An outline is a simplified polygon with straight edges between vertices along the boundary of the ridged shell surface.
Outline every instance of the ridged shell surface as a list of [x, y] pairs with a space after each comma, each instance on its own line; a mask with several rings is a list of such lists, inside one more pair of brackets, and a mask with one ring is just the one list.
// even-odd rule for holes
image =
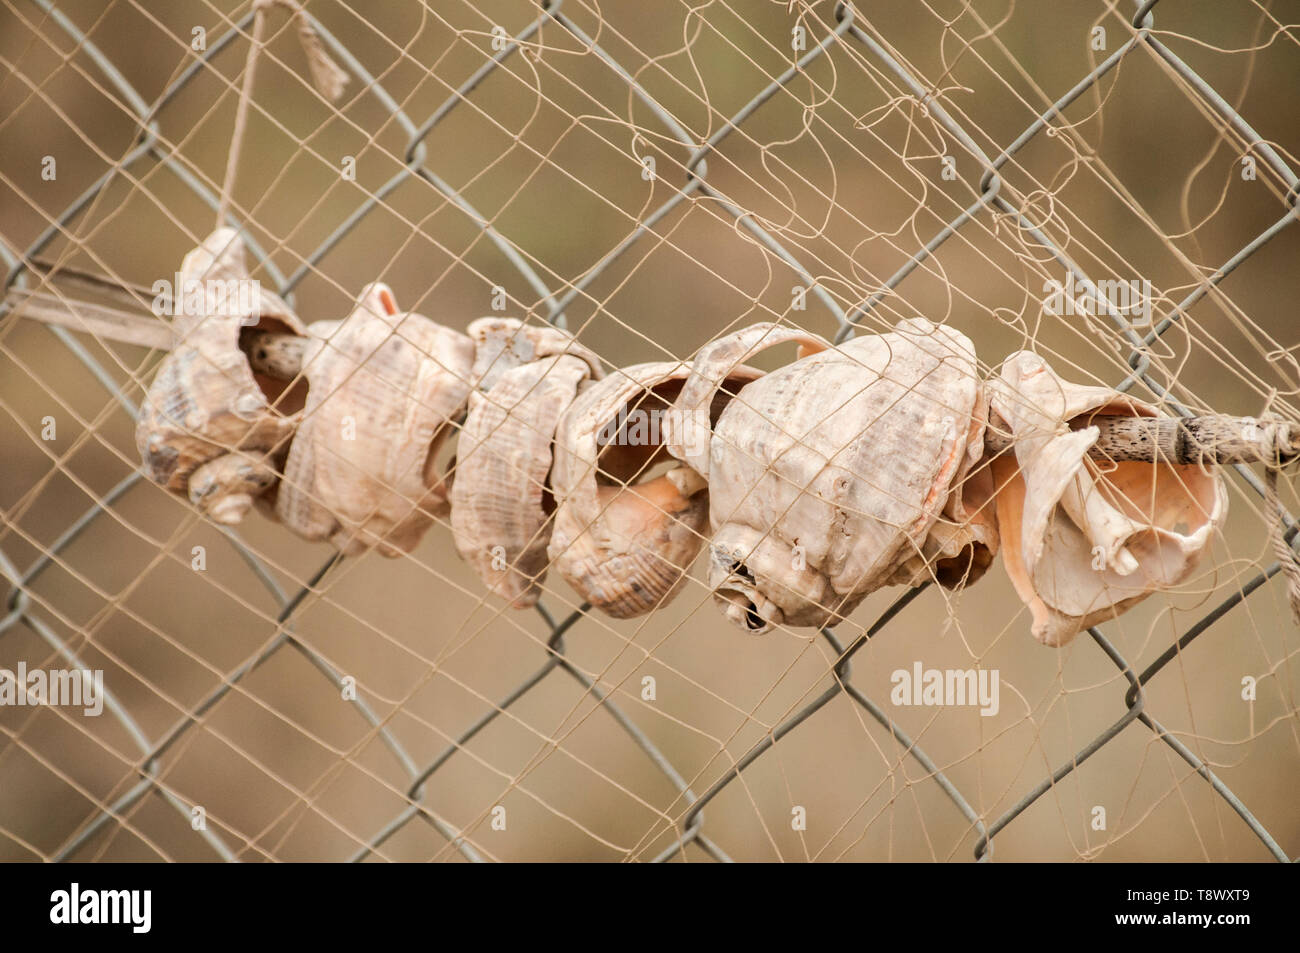
[[451, 521], [457, 549], [492, 592], [518, 609], [536, 605], [548, 565], [547, 547], [551, 537], [551, 515], [554, 505], [549, 482], [553, 458], [552, 445], [558, 421], [575, 398], [580, 384], [600, 371], [578, 356], [563, 354], [529, 361], [500, 373], [486, 393], [476, 392], [470, 396], [469, 411], [457, 442], [457, 461], [451, 493]]
[[906, 564], [937, 545], [930, 534], [949, 502], [953, 484], [973, 468], [982, 436], [982, 387], [971, 342], [957, 331], [912, 318], [886, 334], [860, 336], [772, 371], [748, 386], [723, 411], [709, 444], [710, 521], [713, 532], [708, 579], [725, 614], [732, 622], [757, 634], [775, 625], [818, 626], [837, 623], [872, 590], [911, 577]]
[[466, 332], [474, 342], [475, 356], [472, 375], [478, 388], [485, 391], [489, 390], [501, 375], [514, 368], [548, 357], [566, 354], [579, 358], [591, 368], [595, 378], [601, 377], [601, 363], [596, 354], [581, 344], [571, 334], [550, 325], [532, 325], [515, 318], [501, 317], [484, 317], [471, 322]]
[[304, 373], [310, 385], [298, 433], [292, 444], [276, 506], [282, 522], [307, 540], [330, 539], [344, 554], [360, 554], [372, 548], [391, 558], [412, 550], [436, 518], [447, 513], [447, 490], [433, 466], [436, 452], [467, 402], [475, 350], [471, 339], [418, 314], [398, 312], [387, 287], [370, 285], [351, 314], [343, 320], [316, 322], [308, 328], [311, 340], [303, 356]]

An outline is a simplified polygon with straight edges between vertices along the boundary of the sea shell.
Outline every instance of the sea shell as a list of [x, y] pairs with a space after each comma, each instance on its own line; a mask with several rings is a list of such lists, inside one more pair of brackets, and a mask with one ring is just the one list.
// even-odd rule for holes
[[800, 329], [765, 322], [752, 325], [718, 338], [701, 348], [691, 365], [691, 371], [674, 404], [673, 411], [665, 420], [665, 447], [670, 454], [685, 463], [707, 480], [709, 475], [710, 445], [714, 415], [713, 403], [720, 387], [732, 370], [742, 366], [746, 360], [772, 347], [789, 342], [798, 342], [797, 357], [801, 358], [824, 350], [830, 346], [823, 338]]
[[301, 424], [290, 449], [276, 508], [283, 523], [309, 540], [328, 539], [345, 554], [356, 555], [373, 548], [391, 558], [412, 550], [437, 517], [447, 515], [447, 490], [434, 467], [436, 454], [464, 407], [471, 389], [474, 346], [471, 339], [416, 313], [399, 313], [390, 288], [377, 282], [366, 287], [351, 314], [343, 320], [315, 322], [308, 329], [310, 339], [303, 356], [303, 372], [310, 385]]
[[[889, 583], [916, 582], [927, 562], [947, 549], [968, 575], [991, 557], [974, 549], [989, 542], [987, 530], [935, 531], [946, 510], [954, 527], [966, 524], [967, 506], [953, 499], [953, 487], [974, 472], [982, 450], [984, 407], [972, 343], [961, 333], [918, 318], [901, 322], [892, 333], [856, 337], [834, 349], [808, 355], [749, 384], [722, 412], [706, 445], [712, 538], [708, 578], [718, 604], [732, 623], [757, 634], [776, 626], [820, 626], [839, 622], [869, 593]], [[762, 343], [765, 330], [739, 332]], [[698, 375], [710, 374], [703, 356], [696, 361]]]
[[171, 491], [184, 495], [218, 523], [237, 524], [253, 504], [276, 480], [275, 467], [297, 424], [296, 395], [283, 395], [286, 383], [254, 375], [240, 346], [241, 331], [254, 329], [303, 334], [303, 324], [284, 302], [249, 279], [243, 242], [233, 228], [217, 229], [183, 259], [174, 296], [173, 349], [163, 361], [142, 405], [135, 438], [148, 476]]
[[1018, 594], [1031, 611], [1033, 636], [1048, 645], [1064, 645], [1082, 630], [1118, 615], [1158, 589], [1178, 585], [1191, 573], [1226, 515], [1227, 494], [1217, 468], [1129, 461], [1099, 464], [1088, 458], [1088, 450], [1097, 440], [1098, 430], [1087, 423], [1093, 415], [1159, 416], [1155, 408], [1111, 389], [1065, 382], [1040, 356], [1022, 351], [1008, 357], [990, 388], [994, 422], [1014, 434], [1013, 453], [1005, 453], [993, 461], [998, 521], [1003, 541], [1003, 562]]
[[579, 357], [599, 375], [600, 360], [596, 355], [565, 331], [550, 325], [530, 325], [518, 319], [501, 317], [484, 317], [471, 322], [466, 332], [475, 343], [475, 357], [472, 375], [477, 387], [484, 391], [489, 390], [503, 374], [512, 369], [546, 357], [568, 354]]
[[915, 553], [899, 566], [885, 584], [915, 586], [930, 578], [949, 589], [963, 588], [979, 580], [990, 566], [1000, 547], [1000, 536], [995, 499], [996, 485], [985, 446], [988, 412], [988, 392], [986, 387], [979, 387], [971, 414], [965, 454], [952, 481], [947, 502], [936, 521], [930, 528], [919, 553]]
[[[659, 464], [671, 461], [663, 445], [663, 422], [690, 371], [690, 364], [659, 362], [621, 368], [583, 391], [566, 412], [556, 431], [552, 485], [557, 505], [548, 552], [552, 565], [584, 599], [614, 618], [631, 618], [668, 604], [679, 590], [689, 567], [706, 540], [708, 510], [707, 484], [694, 470], [679, 465], [652, 477]], [[726, 390], [713, 401], [714, 418], [736, 390], [761, 374], [751, 368], [738, 367], [729, 375]]]
[[520, 609], [536, 605], [546, 573], [554, 502], [549, 483], [553, 457], [552, 444], [558, 421], [576, 396], [581, 382], [602, 377], [596, 357], [579, 346], [575, 353], [537, 359], [534, 353], [528, 353], [527, 362], [492, 375], [495, 382], [486, 393], [476, 391], [470, 396], [469, 411], [457, 441], [457, 462], [451, 492], [451, 522], [457, 549], [493, 593]]

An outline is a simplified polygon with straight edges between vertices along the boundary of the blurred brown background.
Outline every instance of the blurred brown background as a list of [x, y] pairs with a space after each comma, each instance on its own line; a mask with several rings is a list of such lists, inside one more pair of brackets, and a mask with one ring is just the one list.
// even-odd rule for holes
[[[847, 309], [861, 303], [978, 194], [981, 166], [862, 45], [837, 42], [709, 153], [707, 181], [774, 234]], [[1243, 147], [1148, 48], [1139, 46], [1004, 168], [1004, 192], [1097, 278], [1147, 277], [1164, 297], [1158, 315], [1283, 215], [1285, 186], [1261, 159], [1255, 181], [1241, 178]], [[558, 294], [579, 280], [684, 182], [690, 153], [587, 45], [552, 21], [472, 91], [425, 139], [427, 169], [475, 206]], [[964, 595], [927, 591], [853, 659], [853, 681], [917, 740], [988, 824], [1123, 714], [1126, 682], [1087, 635], [1062, 651], [1039, 646], [1000, 567]], [[276, 604], [223, 535], [157, 488], [141, 483], [107, 508], [31, 587], [32, 610], [94, 669], [153, 740], [273, 638]], [[283, 650], [245, 679], [160, 761], [161, 781], [245, 859], [345, 859], [401, 810], [408, 777], [374, 732], [301, 655]], [[348, 676], [421, 767], [544, 662], [545, 624], [490, 602], [439, 526], [409, 560], [346, 560], [295, 616], [298, 637]], [[685, 803], [622, 729], [572, 678], [554, 672], [433, 776], [424, 802], [492, 858], [583, 860], [647, 859], [671, 843]], [[574, 663], [599, 681], [699, 794], [780, 721], [829, 687], [833, 656], [824, 642], [779, 632], [758, 640], [729, 627], [714, 609], [700, 567], [674, 604], [643, 620], [581, 619], [565, 640]], [[841, 695], [783, 739], [706, 807], [704, 832], [735, 859], [969, 860], [978, 835], [933, 781], [863, 710]], [[293, 30], [273, 11], [234, 197], [238, 214], [282, 274], [291, 274], [368, 196], [402, 171], [410, 133], [355, 75], [337, 111], [312, 92]], [[992, 157], [1130, 35], [1131, 3], [890, 2], [857, 14]], [[816, 298], [791, 312], [795, 273], [760, 247], [716, 201], [689, 199], [600, 273], [565, 311], [569, 328], [613, 366], [689, 354], [736, 324], [782, 316], [830, 336], [835, 320]], [[1147, 709], [1209, 765], [1292, 856], [1300, 852], [1297, 636], [1276, 580], [1219, 620], [1147, 687]], [[132, 419], [66, 346], [35, 321], [0, 321], [0, 551], [23, 570], [137, 465]], [[141, 128], [121, 94], [41, 3], [14, 0], [0, 8], [0, 239], [16, 254], [135, 145]], [[1265, 860], [1269, 853], [1211, 787], [1143, 726], [1131, 725], [995, 837], [996, 860]], [[833, 5], [740, 0], [707, 4], [569, 1], [561, 8], [701, 144], [793, 61], [792, 28], [806, 27], [809, 49], [833, 28]], [[145, 289], [213, 227], [214, 214], [173, 170], [220, 187], [247, 43], [237, 38], [156, 114], [162, 152], [127, 166], [39, 257]], [[506, 288], [512, 314], [544, 320], [548, 306], [469, 216], [424, 179], [407, 176], [294, 289], [304, 320], [339, 318], [364, 282], [382, 277], [404, 305], [458, 328], [489, 311], [493, 286]], [[1065, 273], [1005, 215], [982, 212], [865, 319], [874, 330], [919, 313], [969, 333], [988, 368], [1019, 347], [1034, 347], [1075, 379], [1117, 383], [1127, 370], [1110, 326], [1042, 314], [1043, 281]], [[1294, 304], [1300, 231], [1293, 225], [1252, 256], [1154, 348], [1154, 374], [1191, 408], [1237, 414], [1296, 411], [1296, 375], [1276, 351], [1299, 346]], [[46, 710], [0, 709], [0, 860], [44, 859], [137, 781], [138, 752], [118, 722]], [[314, 0], [307, 5], [418, 126], [490, 57], [494, 25], [515, 36], [538, 16], [526, 2], [350, 3]], [[1296, 167], [1300, 3], [1169, 1], [1156, 6], [1156, 32]], [[235, 2], [61, 2], [56, 4], [149, 104], [193, 61], [192, 29], [203, 25], [211, 45], [245, 9]], [[1231, 514], [1214, 561], [1177, 593], [1154, 597], [1104, 630], [1136, 672], [1271, 561], [1258, 497], [1231, 474]], [[75, 859], [214, 859], [214, 852], [162, 798], [152, 794], [80, 847]], [[889, 706], [890, 672], [912, 666], [968, 668], [976, 663], [1001, 671], [1001, 713]], [[255, 515], [239, 531], [292, 593], [329, 554]], [[135, 401], [160, 354], [75, 336]], [[21, 622], [0, 633], [0, 667], [57, 665], [48, 644]], [[443, 838], [417, 819], [382, 847], [384, 858], [457, 859]], [[899, 595], [875, 594], [838, 633], [847, 642]], [[554, 578], [546, 602], [561, 617], [578, 601]], [[1260, 680], [1256, 702], [1241, 700], [1242, 676]], [[190, 570], [193, 546], [207, 547], [207, 571]], [[507, 830], [491, 830], [488, 811], [506, 806]], [[44, 415], [57, 418], [57, 439], [38, 439]], [[790, 829], [794, 805], [807, 808], [807, 831]], [[657, 699], [641, 700], [642, 676], [656, 676]], [[357, 157], [355, 182], [339, 176], [343, 156]], [[1091, 829], [1093, 806], [1106, 807], [1107, 830]], [[57, 158], [57, 179], [41, 179], [44, 155]], [[640, 177], [645, 155], [655, 156], [657, 181]], [[940, 177], [944, 155], [955, 157], [956, 180]]]

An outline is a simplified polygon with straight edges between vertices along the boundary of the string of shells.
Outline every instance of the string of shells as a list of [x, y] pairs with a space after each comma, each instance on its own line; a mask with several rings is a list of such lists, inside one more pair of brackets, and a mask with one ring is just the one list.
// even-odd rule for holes
[[[637, 617], [671, 603], [702, 552], [712, 597], [726, 618], [748, 632], [838, 624], [868, 595], [887, 585], [964, 587], [978, 581], [999, 554], [1038, 640], [1053, 646], [1190, 577], [1226, 516], [1227, 494], [1217, 467], [1166, 461], [1097, 461], [1098, 418], [1159, 418], [1158, 409], [1113, 390], [1070, 383], [1033, 352], [1013, 353], [990, 380], [981, 378], [972, 341], [956, 330], [918, 318], [833, 346], [815, 335], [767, 322], [744, 328], [704, 346], [693, 360], [609, 368], [564, 331], [504, 318], [482, 318], [461, 332], [399, 307], [391, 288], [372, 283], [345, 318], [305, 325], [280, 298], [262, 292], [242, 309], [210, 301], [172, 324], [174, 343], [148, 390], [138, 423], [137, 441], [147, 475], [220, 523], [237, 524], [254, 505], [306, 540], [326, 540], [346, 554], [408, 554], [436, 522], [449, 521], [456, 548], [492, 595], [519, 609], [535, 605], [549, 570], [561, 576], [587, 603], [616, 619]], [[201, 281], [249, 278], [242, 242], [231, 229], [219, 229], [183, 260], [181, 276]], [[789, 362], [766, 374], [747, 364], [760, 350], [797, 345]], [[440, 470], [443, 447], [455, 438], [454, 462]]]

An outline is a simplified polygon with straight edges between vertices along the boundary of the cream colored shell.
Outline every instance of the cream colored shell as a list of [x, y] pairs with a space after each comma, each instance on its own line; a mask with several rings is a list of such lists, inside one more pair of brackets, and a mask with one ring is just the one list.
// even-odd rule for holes
[[565, 354], [573, 355], [581, 359], [599, 375], [600, 361], [596, 355], [565, 331], [550, 325], [530, 325], [518, 319], [501, 317], [484, 317], [471, 322], [466, 331], [474, 343], [475, 353], [472, 376], [479, 390], [487, 391], [494, 385], [501, 375], [512, 369], [543, 358]]
[[919, 553], [915, 553], [898, 567], [885, 584], [916, 586], [930, 579], [949, 589], [962, 588], [979, 580], [991, 565], [1001, 545], [995, 499], [996, 487], [990, 462], [984, 449], [988, 417], [988, 388], [979, 387], [971, 415], [965, 451], [952, 481], [948, 499], [939, 517], [931, 527]]
[[243, 241], [234, 229], [220, 228], [184, 258], [180, 271], [181, 287], [173, 290], [178, 313], [172, 324], [173, 349], [162, 362], [142, 404], [136, 430], [136, 442], [149, 478], [172, 491], [184, 495], [218, 523], [238, 524], [254, 501], [276, 481], [275, 465], [294, 432], [298, 415], [280, 412], [270, 401], [279, 398], [285, 385], [255, 376], [238, 344], [244, 327], [304, 334], [302, 323], [282, 300], [249, 280]]
[[[757, 634], [775, 625], [820, 626], [840, 621], [869, 593], [887, 584], [915, 580], [927, 556], [948, 547], [957, 557], [974, 539], [931, 534], [950, 502], [952, 487], [974, 469], [982, 439], [982, 387], [971, 342], [959, 332], [918, 319], [901, 322], [892, 333], [856, 337], [834, 349], [808, 355], [751, 383], [724, 409], [708, 444], [711, 542], [708, 577], [717, 601], [730, 621]], [[768, 340], [765, 331], [747, 331], [750, 339]]]
[[356, 555], [373, 548], [389, 558], [411, 551], [436, 518], [447, 513], [447, 490], [434, 468], [435, 455], [464, 407], [470, 391], [474, 349], [471, 339], [418, 314], [398, 312], [390, 290], [379, 283], [365, 289], [353, 312], [345, 320], [316, 322], [309, 327], [310, 341], [303, 356], [304, 374], [310, 384], [301, 425], [290, 450], [276, 509], [283, 523], [308, 540], [328, 539], [345, 554]]
[[1227, 493], [1217, 469], [1133, 461], [1099, 464], [1086, 456], [1099, 432], [1087, 422], [1092, 415], [1157, 416], [1155, 408], [1110, 389], [1067, 383], [1040, 357], [1027, 351], [1008, 356], [998, 377], [989, 383], [994, 420], [1014, 435], [1013, 453], [1004, 453], [993, 463], [998, 521], [1002, 536], [1004, 565], [1020, 597], [1031, 611], [1033, 636], [1049, 645], [1063, 645], [1084, 629], [1117, 616], [1159, 588], [1173, 587], [1186, 579], [1210, 545], [1227, 512]]
[[525, 363], [493, 375], [495, 382], [488, 391], [471, 394], [468, 414], [457, 441], [457, 461], [451, 493], [451, 522], [457, 549], [494, 594], [506, 600], [516, 609], [536, 605], [548, 565], [547, 546], [551, 537], [550, 512], [554, 507], [549, 481], [553, 458], [552, 445], [557, 424], [585, 379], [601, 377], [599, 365], [570, 353], [540, 359], [530, 352]]
[[[707, 532], [708, 500], [705, 481], [689, 468], [677, 465], [660, 476], [650, 476], [655, 466], [670, 460], [662, 444], [664, 419], [691, 368], [675, 361], [622, 367], [589, 388], [574, 401], [557, 427], [552, 482], [557, 504], [548, 552], [552, 565], [587, 602], [616, 618], [632, 618], [668, 604], [682, 586], [687, 570], [704, 544]], [[729, 380], [732, 392], [759, 375], [750, 368], [736, 368]]]
[[708, 475], [715, 399], [728, 375], [750, 358], [772, 347], [789, 342], [797, 342], [799, 358], [824, 350], [830, 345], [818, 336], [795, 328], [764, 322], [747, 327], [719, 338], [702, 347], [691, 365], [691, 371], [666, 421], [664, 445], [668, 452], [691, 467], [707, 481]]

